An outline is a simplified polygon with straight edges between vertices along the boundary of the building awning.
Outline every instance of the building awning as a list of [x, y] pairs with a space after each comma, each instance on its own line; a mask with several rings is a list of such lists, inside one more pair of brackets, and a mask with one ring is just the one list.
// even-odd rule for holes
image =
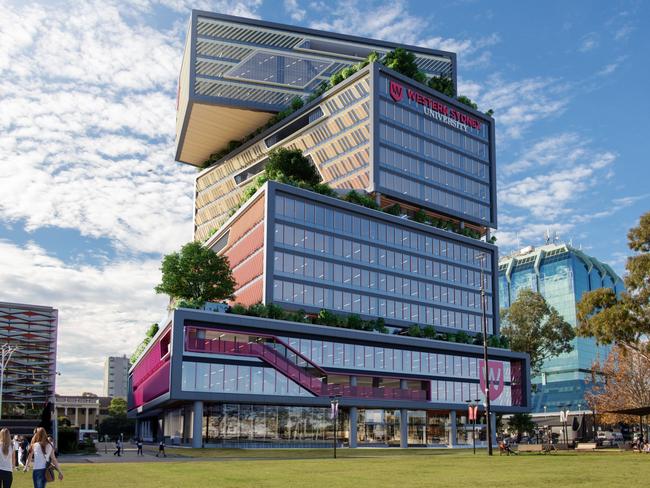
[[643, 416], [650, 415], [650, 406], [643, 406], [645, 407], [640, 407], [621, 409], [608, 411], [604, 413], [610, 413], [624, 415], [630, 415]]

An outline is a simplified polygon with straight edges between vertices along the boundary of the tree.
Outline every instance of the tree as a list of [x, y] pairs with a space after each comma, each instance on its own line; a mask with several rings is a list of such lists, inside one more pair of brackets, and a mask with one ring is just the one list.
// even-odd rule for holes
[[650, 362], [642, 355], [635, 351], [631, 351], [619, 346], [615, 346], [603, 364], [596, 363], [593, 368], [594, 372], [592, 376], [593, 385], [590, 392], [586, 396], [587, 401], [593, 410], [601, 415], [602, 421], [606, 423], [628, 422], [633, 423], [638, 421], [638, 417], [627, 416], [609, 413], [604, 413], [619, 409], [642, 407], [650, 405]]
[[162, 282], [154, 288], [157, 293], [165, 293], [174, 299], [187, 300], [191, 306], [200, 306], [207, 301], [219, 301], [231, 298], [236, 284], [231, 271], [227, 257], [218, 255], [198, 242], [194, 241], [184, 245], [179, 252], [175, 252], [164, 256], [161, 267], [162, 275]]
[[468, 97], [463, 95], [461, 95], [457, 97], [458, 101], [476, 110], [478, 109], [478, 105], [474, 102]]
[[122, 416], [126, 417], [127, 413], [127, 403], [125, 399], [118, 397], [114, 397], [116, 398], [112, 398], [108, 409], [109, 415], [118, 417]]
[[455, 91], [453, 81], [452, 79], [446, 76], [435, 76], [430, 78], [427, 84], [431, 88], [440, 92], [452, 98], [455, 96]]
[[426, 75], [420, 71], [417, 65], [416, 57], [413, 53], [401, 48], [397, 48], [386, 54], [382, 61], [385, 66], [396, 71], [401, 74], [420, 82], [425, 83], [426, 81]]
[[99, 436], [103, 437], [106, 435], [112, 438], [118, 438], [122, 433], [126, 439], [130, 437], [135, 433], [135, 423], [134, 419], [130, 419], [125, 416], [121, 417], [109, 416], [102, 420], [99, 426], [98, 431]]
[[574, 350], [571, 342], [575, 336], [574, 330], [553, 307], [549, 306], [545, 299], [540, 293], [529, 290], [522, 290], [517, 298], [509, 308], [501, 311], [501, 317], [502, 323], [501, 334], [507, 338], [511, 349], [515, 351], [528, 353], [530, 358], [532, 376], [540, 374], [543, 362], [547, 359]]
[[279, 148], [274, 150], [269, 154], [268, 161], [265, 167], [265, 174], [268, 180], [282, 181], [287, 179], [305, 183], [309, 185], [317, 185], [321, 180], [320, 174], [310, 160], [298, 149]]
[[626, 350], [639, 354], [650, 362], [650, 343], [644, 339], [650, 335], [650, 211], [641, 216], [639, 224], [628, 232], [628, 246], [635, 254], [627, 258], [626, 266], [627, 273], [624, 280], [626, 291], [618, 295], [613, 289], [601, 288], [584, 294], [577, 307], [578, 334], [587, 337], [595, 337], [600, 344], [618, 344]]
[[135, 364], [136, 361], [142, 353], [153, 337], [155, 336], [159, 329], [158, 323], [153, 323], [149, 328], [145, 334], [145, 337], [135, 350], [131, 356], [130, 361], [131, 365]]
[[525, 413], [516, 413], [511, 416], [508, 421], [508, 430], [512, 432], [516, 433], [517, 438], [517, 442], [521, 442], [521, 438], [524, 433], [529, 433], [533, 432], [535, 428], [535, 424], [533, 420], [532, 415]]

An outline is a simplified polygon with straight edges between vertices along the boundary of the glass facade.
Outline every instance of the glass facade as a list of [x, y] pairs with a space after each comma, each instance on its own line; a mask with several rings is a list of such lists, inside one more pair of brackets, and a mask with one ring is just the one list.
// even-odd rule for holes
[[[400, 101], [389, 96], [389, 78], [382, 73], [380, 80], [379, 121], [379, 187], [378, 191], [407, 196], [408, 200], [433, 209], [444, 209], [448, 214], [478, 222], [488, 223], [493, 221], [491, 210], [491, 174], [490, 128], [488, 122], [482, 120], [478, 128], [463, 125], [464, 130], [444, 121], [449, 117], [432, 117], [426, 106], [422, 104], [421, 92], [401, 85], [405, 93]], [[455, 108], [427, 96], [430, 104], [439, 103], [447, 111]]]
[[274, 368], [252, 365], [215, 363], [183, 361], [182, 370], [182, 391], [188, 391], [222, 393], [255, 394], [293, 396], [313, 396], [312, 394]]
[[[499, 296], [502, 307], [507, 308], [515, 300], [522, 289], [530, 289], [541, 293], [549, 304], [555, 308], [569, 324], [576, 327], [576, 306], [584, 292], [603, 287], [613, 288], [617, 293], [623, 290], [622, 281], [595, 259], [585, 255], [580, 251], [564, 245], [550, 245], [515, 258], [507, 258], [500, 264], [499, 285]], [[531, 379], [536, 386], [532, 399], [534, 412], [558, 411], [565, 407], [574, 410], [588, 407], [583, 395], [589, 390], [586, 380], [590, 378], [590, 374], [593, 362], [606, 359], [610, 349], [608, 346], [598, 346], [593, 338], [575, 338], [572, 343], [574, 350], [549, 359], [544, 363], [542, 376]]]
[[275, 201], [275, 211], [273, 268], [274, 278], [273, 299], [277, 302], [385, 318], [388, 322], [425, 324], [474, 332], [481, 331], [481, 307], [480, 300], [481, 258], [487, 256], [484, 272], [487, 294], [488, 330], [492, 330], [491, 254], [479, 247], [417, 231], [294, 196], [277, 194]]
[[[236, 444], [240, 447], [254, 446], [258, 447], [305, 446], [322, 447], [331, 446], [334, 436], [334, 427], [329, 408], [290, 406], [238, 404], [205, 404], [203, 415], [203, 437], [205, 445], [214, 446]], [[340, 410], [336, 436], [340, 443], [347, 442], [349, 421], [346, 412]]]

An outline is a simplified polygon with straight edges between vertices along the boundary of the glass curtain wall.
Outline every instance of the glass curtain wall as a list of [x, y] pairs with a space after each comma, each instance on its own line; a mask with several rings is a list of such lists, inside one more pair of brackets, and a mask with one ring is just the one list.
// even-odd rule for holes
[[[334, 427], [329, 408], [239, 404], [206, 404], [204, 408], [203, 427], [204, 444], [209, 445], [229, 445], [271, 447], [292, 446], [313, 447], [324, 447], [331, 446], [334, 438]], [[337, 438], [340, 444], [348, 442], [348, 416], [346, 411], [340, 410], [337, 431]]]

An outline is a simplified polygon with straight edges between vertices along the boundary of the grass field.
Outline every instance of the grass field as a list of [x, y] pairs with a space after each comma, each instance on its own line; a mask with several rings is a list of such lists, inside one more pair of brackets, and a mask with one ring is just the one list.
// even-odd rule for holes
[[[619, 487], [650, 486], [650, 456], [631, 453], [562, 453], [547, 455], [496, 456], [489, 458], [482, 452], [474, 456], [471, 452], [419, 450], [341, 450], [339, 459], [324, 458], [325, 452], [321, 450], [275, 450], [227, 451], [205, 450], [202, 455], [215, 459], [158, 463], [63, 464], [66, 477], [61, 487], [113, 488], [186, 487], [279, 487], [335, 488], [346, 487], [359, 488], [397, 487], [401, 488], [422, 487], [441, 487], [450, 488], [463, 486], [547, 488], [562, 487]], [[26, 488], [31, 486], [31, 474], [15, 473], [13, 487]], [[231, 459], [237, 457], [268, 458], [263, 460]], [[303, 457], [303, 459], [283, 459], [290, 456]], [[321, 459], [304, 459], [317, 456]]]

